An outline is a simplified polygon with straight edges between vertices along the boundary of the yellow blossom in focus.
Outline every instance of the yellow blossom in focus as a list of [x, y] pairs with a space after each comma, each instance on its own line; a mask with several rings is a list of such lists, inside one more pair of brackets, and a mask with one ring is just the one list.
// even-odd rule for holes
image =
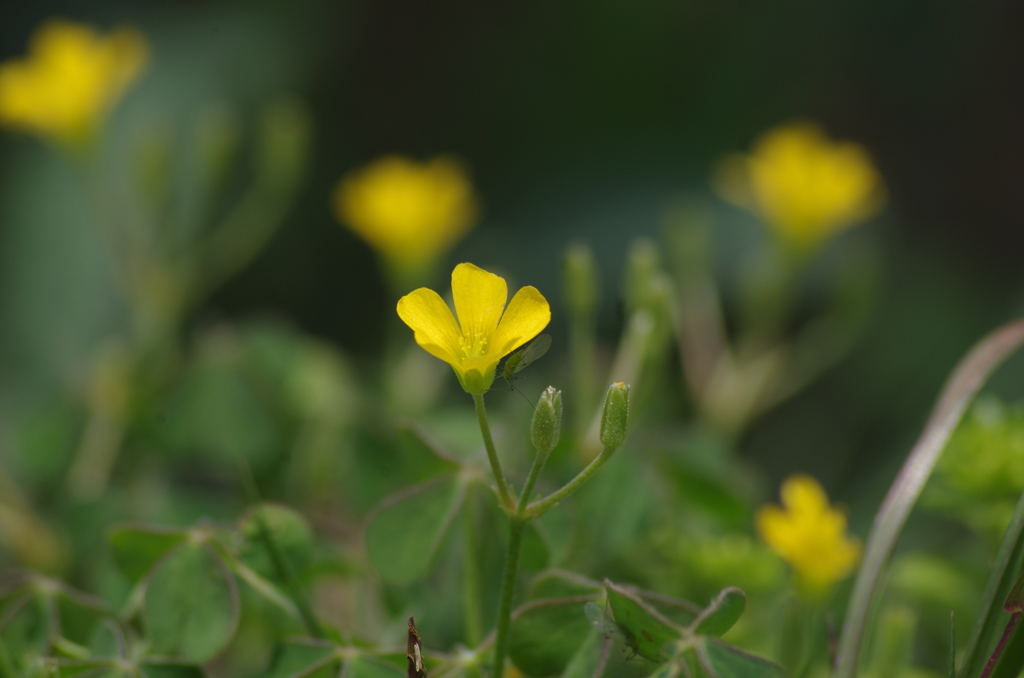
[[451, 365], [465, 390], [473, 395], [482, 395], [494, 381], [498, 361], [536, 336], [551, 321], [549, 304], [536, 288], [529, 286], [520, 289], [505, 308], [507, 286], [504, 279], [469, 263], [461, 263], [452, 272], [452, 292], [458, 321], [442, 298], [433, 290], [420, 288], [401, 298], [397, 305], [397, 311], [402, 320], [413, 330], [416, 342], [427, 352]]
[[385, 258], [394, 269], [401, 272], [415, 272], [423, 269], [452, 247], [471, 227], [477, 214], [477, 204], [468, 178], [460, 165], [451, 158], [441, 156], [422, 164], [399, 156], [386, 156], [343, 177], [335, 190], [334, 203], [337, 218], [357, 233]]
[[757, 529], [762, 540], [797, 572], [809, 591], [816, 593], [827, 591], [831, 585], [849, 575], [860, 561], [861, 547], [859, 540], [846, 536], [846, 514], [830, 505], [825, 491], [815, 479], [807, 475], [793, 475], [784, 482], [781, 489], [782, 506], [771, 504], [761, 507], [756, 516]]
[[135, 29], [124, 27], [103, 35], [86, 25], [55, 19], [42, 24], [32, 36], [27, 57], [0, 63], [0, 125], [35, 133], [71, 145], [77, 145], [87, 140], [120, 98], [127, 87], [140, 73], [147, 59], [148, 47], [144, 36]]
[[815, 123], [797, 122], [771, 129], [758, 140], [751, 155], [738, 154], [726, 157], [716, 169], [715, 188], [722, 197], [756, 213], [786, 242], [799, 248], [812, 246], [872, 215], [880, 209], [884, 200], [884, 186], [865, 149], [852, 142], [833, 142]]

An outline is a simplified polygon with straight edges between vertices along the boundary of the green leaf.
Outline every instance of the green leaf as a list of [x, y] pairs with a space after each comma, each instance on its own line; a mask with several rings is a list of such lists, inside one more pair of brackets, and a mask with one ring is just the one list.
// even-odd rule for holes
[[0, 639], [6, 646], [10, 660], [15, 669], [25, 673], [35, 662], [36, 658], [47, 654], [49, 649], [49, 631], [51, 623], [51, 616], [45, 598], [34, 591], [27, 588], [11, 598], [0, 609], [0, 618], [5, 621], [0, 633]]
[[534, 521], [527, 524], [523, 534], [520, 557], [520, 566], [521, 570], [533, 571], [542, 570], [547, 566], [550, 559], [550, 550], [548, 540]]
[[698, 635], [720, 637], [730, 629], [738, 620], [745, 609], [746, 597], [743, 591], [734, 587], [729, 587], [720, 592], [714, 601], [701, 614], [693, 623], [692, 628], [693, 632]]
[[108, 532], [107, 538], [115, 563], [121, 572], [133, 583], [143, 578], [164, 555], [183, 542], [187, 535], [187, 531], [179, 530], [126, 525], [114, 528]]
[[63, 638], [80, 645], [88, 645], [95, 631], [104, 621], [112, 619], [113, 615], [107, 610], [105, 602], [101, 600], [62, 585], [56, 592], [53, 599], [59, 624], [59, 632]]
[[186, 374], [167, 404], [160, 433], [167, 450], [185, 459], [200, 459], [206, 464], [214, 462], [233, 466], [238, 457], [246, 458], [257, 470], [274, 460], [280, 437], [279, 426], [252, 386], [231, 366], [208, 360]]
[[239, 613], [238, 593], [234, 579], [220, 560], [207, 546], [200, 544], [186, 544], [163, 560], [152, 576], [147, 587], [143, 609], [143, 620], [154, 654], [200, 663], [210, 660], [221, 652], [231, 640], [237, 626]]
[[123, 633], [117, 623], [111, 619], [107, 619], [95, 628], [88, 644], [91, 656], [97, 658], [122, 658], [126, 656], [127, 649]]
[[385, 580], [398, 584], [408, 583], [426, 574], [437, 551], [465, 495], [465, 483], [456, 476], [444, 476], [428, 483], [413, 487], [386, 500], [371, 515], [366, 532], [366, 547], [371, 562]]
[[700, 663], [710, 678], [787, 678], [788, 675], [782, 667], [768, 660], [749, 654], [717, 640], [709, 639], [701, 641], [697, 648]]
[[693, 623], [703, 610], [700, 606], [689, 601], [641, 589], [632, 589], [633, 594], [659, 612], [672, 622], [679, 626], [686, 627]]
[[106, 659], [98, 660], [92, 659], [90, 660], [62, 660], [57, 663], [57, 672], [60, 678], [98, 678], [102, 676], [123, 676], [124, 672], [119, 670], [116, 664]]
[[205, 672], [197, 665], [169, 662], [147, 661], [140, 664], [138, 668], [144, 678], [205, 678]]
[[279, 645], [271, 665], [271, 669], [267, 678], [298, 678], [302, 677], [317, 678], [326, 678], [337, 675], [337, 664], [339, 660], [337, 654], [337, 647], [330, 643], [324, 641], [306, 640], [294, 640]]
[[605, 638], [597, 630], [592, 630], [572, 658], [561, 675], [561, 678], [592, 678], [600, 674], [602, 655], [602, 648]]
[[591, 626], [584, 613], [584, 606], [589, 597], [551, 599], [534, 602], [521, 607], [513, 617], [509, 633], [509, 656], [514, 664], [527, 676], [543, 677], [562, 673], [566, 668], [591, 631]]
[[606, 580], [605, 588], [616, 623], [625, 636], [630, 647], [639, 655], [649, 660], [659, 662], [666, 658], [663, 652], [665, 646], [681, 637], [684, 631], [633, 593]]
[[396, 665], [368, 655], [360, 655], [346, 660], [344, 671], [345, 678], [406, 678], [407, 672]]
[[604, 589], [599, 582], [591, 580], [575, 573], [563, 570], [548, 570], [538, 574], [532, 579], [529, 589], [529, 598], [533, 600], [548, 598], [559, 598], [592, 595], [596, 598]]
[[264, 538], [261, 522], [265, 524], [275, 547], [292, 575], [299, 575], [307, 569], [312, 559], [313, 535], [308, 523], [300, 513], [286, 506], [268, 503], [264, 503], [246, 512], [240, 523], [240, 530], [244, 540], [240, 553], [242, 560], [252, 569], [267, 579], [278, 583], [282, 582]]

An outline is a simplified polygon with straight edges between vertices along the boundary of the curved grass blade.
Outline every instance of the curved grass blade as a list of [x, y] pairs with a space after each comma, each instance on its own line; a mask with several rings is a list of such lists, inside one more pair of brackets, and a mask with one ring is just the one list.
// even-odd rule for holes
[[863, 563], [857, 577], [840, 639], [838, 661], [834, 678], [853, 678], [870, 609], [877, 594], [879, 579], [904, 524], [949, 437], [960, 420], [969, 402], [998, 365], [1024, 342], [1024, 320], [1017, 320], [998, 329], [979, 341], [961, 361], [950, 377], [924, 428], [880, 508], [869, 536]]

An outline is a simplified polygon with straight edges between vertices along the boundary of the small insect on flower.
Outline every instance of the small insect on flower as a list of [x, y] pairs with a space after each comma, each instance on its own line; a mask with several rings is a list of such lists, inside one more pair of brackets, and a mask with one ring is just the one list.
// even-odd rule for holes
[[526, 346], [514, 352], [506, 359], [502, 371], [502, 376], [513, 390], [512, 381], [518, 379], [515, 375], [522, 370], [546, 354], [552, 344], [552, 337], [546, 333], [540, 335]]

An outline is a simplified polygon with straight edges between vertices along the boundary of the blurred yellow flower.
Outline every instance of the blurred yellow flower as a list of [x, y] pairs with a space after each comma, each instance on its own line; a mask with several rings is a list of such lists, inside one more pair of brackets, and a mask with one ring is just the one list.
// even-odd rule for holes
[[422, 270], [451, 248], [471, 227], [477, 214], [477, 203], [469, 180], [461, 166], [454, 159], [441, 156], [421, 164], [401, 156], [386, 156], [343, 177], [334, 192], [334, 205], [337, 218], [357, 233], [385, 258], [394, 269], [405, 272]]
[[451, 365], [465, 390], [473, 395], [482, 395], [494, 381], [498, 361], [536, 336], [550, 321], [550, 305], [535, 287], [522, 287], [514, 296], [506, 309], [507, 287], [504, 279], [468, 263], [461, 263], [452, 272], [452, 291], [458, 322], [442, 298], [433, 290], [420, 288], [401, 298], [397, 305], [397, 311], [402, 320], [413, 330], [416, 342], [427, 352]]
[[147, 59], [148, 47], [144, 36], [133, 28], [121, 27], [103, 36], [87, 25], [54, 19], [41, 25], [32, 37], [27, 58], [10, 60], [0, 65], [0, 124], [55, 139], [62, 143], [77, 145], [87, 140], [120, 98], [127, 87], [140, 73]]
[[807, 122], [797, 122], [771, 129], [757, 141], [752, 155], [733, 154], [723, 159], [716, 169], [714, 183], [719, 196], [757, 213], [786, 242], [799, 248], [810, 247], [872, 215], [880, 209], [884, 201], [884, 186], [865, 149], [852, 142], [833, 142], [817, 125]]
[[797, 572], [809, 591], [819, 593], [827, 590], [834, 583], [848, 576], [859, 563], [862, 547], [857, 539], [846, 536], [846, 515], [830, 505], [825, 491], [815, 479], [807, 475], [793, 475], [784, 482], [781, 489], [782, 506], [771, 504], [761, 507], [756, 516], [757, 529], [762, 540]]

